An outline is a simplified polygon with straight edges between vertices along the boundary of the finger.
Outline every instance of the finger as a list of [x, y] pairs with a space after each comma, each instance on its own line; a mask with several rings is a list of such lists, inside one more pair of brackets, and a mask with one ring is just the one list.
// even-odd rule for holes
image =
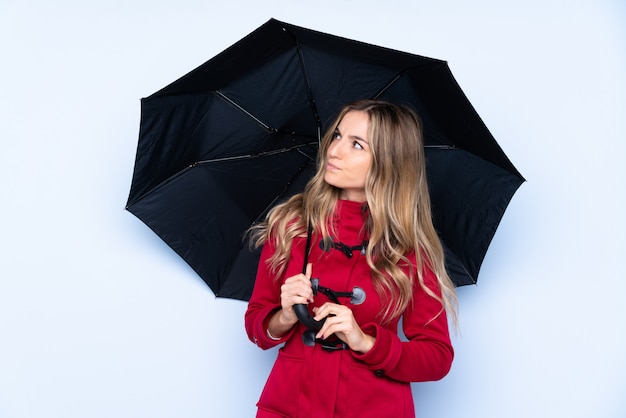
[[308, 263], [305, 270], [305, 275], [308, 280], [310, 280], [312, 276], [312, 263]]
[[319, 308], [315, 308], [314, 311], [315, 315], [314, 320], [319, 321], [331, 315], [331, 313], [328, 307], [328, 303], [326, 303]]
[[291, 283], [285, 285], [285, 292], [301, 295], [299, 296], [305, 296], [312, 293], [312, 289], [310, 281], [300, 281]]
[[333, 316], [329, 316], [326, 320], [323, 326], [320, 330], [316, 336], [316, 338], [320, 338], [325, 339], [329, 337], [335, 333], [339, 337], [343, 331], [344, 333], [345, 324], [340, 318]]
[[309, 299], [305, 297], [298, 296], [294, 296], [289, 298], [285, 301], [284, 306], [291, 307], [294, 305], [298, 304], [302, 304], [306, 305], [309, 303]]
[[330, 302], [323, 303], [323, 305], [313, 311], [317, 314], [316, 315], [315, 319], [320, 320], [326, 317], [333, 316], [339, 316], [344, 315], [351, 312], [347, 307]]
[[316, 338], [326, 339], [327, 337], [327, 335], [332, 335], [332, 334], [328, 332], [330, 325], [329, 321], [327, 320], [326, 320], [321, 328], [316, 335]]
[[284, 284], [309, 283], [310, 283], [310, 279], [308, 278], [303, 274], [297, 274], [286, 279], [284, 283]]
[[281, 304], [284, 306], [290, 306], [294, 304], [307, 304], [311, 298], [312, 294], [312, 290], [311, 289], [301, 285], [283, 285], [281, 288]]
[[298, 283], [297, 292], [298, 296], [300, 296], [306, 298], [308, 304], [309, 303], [313, 301], [313, 292], [310, 280], [307, 279], [305, 282], [300, 282]]
[[304, 276], [305, 275], [300, 274], [289, 278], [285, 281], [281, 287], [281, 292], [296, 293], [302, 295], [308, 294], [312, 293], [312, 288], [311, 281]]
[[295, 303], [308, 303], [311, 297], [312, 293], [311, 291], [304, 288], [290, 288], [282, 290], [281, 299], [282, 299], [292, 304]]

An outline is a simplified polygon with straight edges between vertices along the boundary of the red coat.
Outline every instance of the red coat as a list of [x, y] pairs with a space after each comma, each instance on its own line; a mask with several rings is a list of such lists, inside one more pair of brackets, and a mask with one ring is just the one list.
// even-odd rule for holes
[[[322, 251], [317, 242], [312, 242], [309, 260], [313, 265], [313, 277], [319, 278], [319, 285], [338, 291], [351, 291], [355, 285], [366, 291], [366, 300], [361, 305], [350, 305], [348, 300], [340, 300], [352, 309], [356, 320], [364, 332], [377, 338], [373, 347], [366, 355], [347, 350], [325, 352], [318, 343], [313, 347], [303, 345], [302, 336], [305, 327], [299, 323], [279, 341], [271, 340], [266, 333], [269, 319], [280, 307], [280, 288], [285, 278], [302, 272], [305, 238], [294, 239], [291, 257], [284, 275], [278, 281], [271, 275], [265, 262], [274, 250], [268, 243], [263, 248], [254, 290], [245, 315], [245, 325], [248, 337], [262, 349], [268, 349], [284, 342], [258, 403], [258, 417], [353, 417], [398, 418], [415, 416], [410, 382], [439, 380], [449, 372], [453, 357], [453, 350], [449, 335], [447, 318], [444, 312], [432, 320], [441, 311], [441, 303], [426, 294], [416, 283], [414, 287], [414, 301], [403, 314], [403, 331], [408, 340], [403, 342], [397, 334], [399, 319], [383, 326], [378, 315], [381, 310], [381, 301], [371, 281], [370, 270], [363, 255], [356, 251], [351, 259], [338, 250]], [[361, 244], [363, 238], [360, 234], [363, 226], [360, 204], [341, 200], [337, 211], [342, 221], [337, 223], [337, 235], [334, 239], [350, 246]], [[440, 293], [434, 274], [428, 269], [425, 273], [426, 284], [435, 292]], [[309, 308], [320, 306], [329, 299], [319, 293]]]

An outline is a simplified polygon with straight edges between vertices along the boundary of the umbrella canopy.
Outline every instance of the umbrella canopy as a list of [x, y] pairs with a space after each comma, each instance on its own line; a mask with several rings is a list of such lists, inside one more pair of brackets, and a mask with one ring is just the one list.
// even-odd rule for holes
[[456, 286], [475, 283], [480, 267], [497, 227], [512, 196], [524, 180], [500, 148], [456, 82], [445, 61], [402, 52], [318, 32], [271, 19], [246, 37], [178, 80], [142, 100], [138, 149], [127, 209], [145, 223], [190, 265], [218, 296], [246, 300], [251, 296], [259, 253], [249, 251], [243, 238], [247, 229], [262, 218], [274, 204], [302, 190], [314, 171], [320, 136], [342, 106], [357, 99], [378, 98], [411, 106], [423, 119], [429, 183], [435, 225], [444, 245], [448, 270]]

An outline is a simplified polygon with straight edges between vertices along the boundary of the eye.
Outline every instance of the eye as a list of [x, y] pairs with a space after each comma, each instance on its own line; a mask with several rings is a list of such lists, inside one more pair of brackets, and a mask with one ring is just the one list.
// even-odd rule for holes
[[333, 134], [332, 138], [336, 140], [336, 139], [340, 139], [341, 137], [341, 136], [340, 132], [336, 129]]
[[353, 141], [352, 145], [354, 148], [363, 150], [365, 148], [357, 141]]

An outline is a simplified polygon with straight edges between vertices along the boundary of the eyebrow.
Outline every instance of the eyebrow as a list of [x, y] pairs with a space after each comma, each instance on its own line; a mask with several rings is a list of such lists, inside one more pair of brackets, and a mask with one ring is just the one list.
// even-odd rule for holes
[[[365, 139], [359, 136], [355, 135], [349, 135], [349, 138], [360, 141], [364, 142], [367, 144], [369, 144], [369, 142]], [[334, 131], [334, 132], [339, 134], [342, 135], [341, 131], [340, 131], [338, 126], [337, 126]]]

